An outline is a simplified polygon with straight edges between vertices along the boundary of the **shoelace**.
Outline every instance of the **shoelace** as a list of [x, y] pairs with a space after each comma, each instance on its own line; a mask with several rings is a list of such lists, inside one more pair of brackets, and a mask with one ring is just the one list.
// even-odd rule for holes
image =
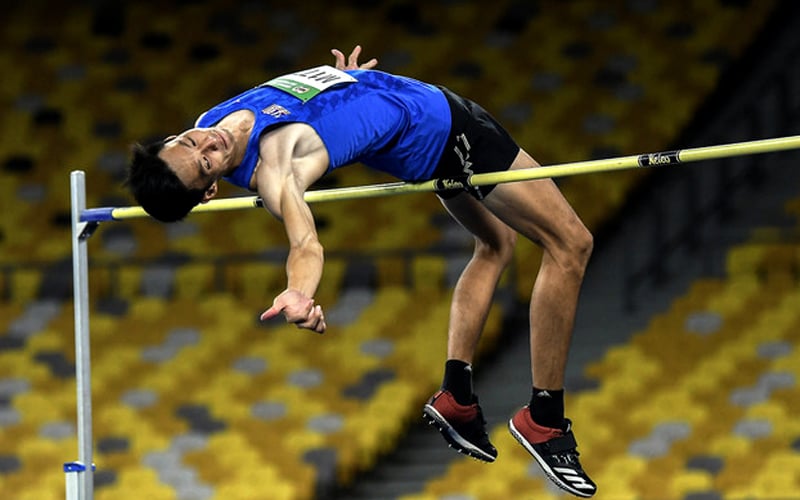
[[[580, 469], [580, 464], [578, 460], [579, 453], [575, 447], [564, 449], [552, 454], [552, 455], [561, 465], [576, 466]], [[571, 422], [566, 419], [566, 429], [562, 430], [563, 434], [560, 439], [571, 439], [574, 445], [574, 439], [571, 434]]]
[[557, 461], [562, 465], [570, 466], [574, 467], [581, 468], [578, 459], [579, 452], [572, 450], [574, 451], [555, 454], [554, 456]]

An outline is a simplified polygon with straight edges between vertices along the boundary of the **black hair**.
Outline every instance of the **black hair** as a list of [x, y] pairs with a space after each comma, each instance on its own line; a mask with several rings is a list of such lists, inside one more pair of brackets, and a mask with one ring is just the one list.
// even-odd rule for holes
[[158, 141], [147, 145], [135, 144], [132, 148], [132, 158], [125, 183], [136, 200], [148, 214], [162, 222], [174, 222], [183, 219], [191, 210], [195, 206], [202, 201], [205, 191], [201, 189], [191, 189], [186, 187], [164, 160], [157, 155], [165, 145], [165, 141]]

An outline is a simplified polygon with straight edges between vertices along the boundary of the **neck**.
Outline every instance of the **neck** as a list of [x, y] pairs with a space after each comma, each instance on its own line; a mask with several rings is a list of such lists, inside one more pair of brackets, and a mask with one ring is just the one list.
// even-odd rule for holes
[[233, 135], [234, 143], [234, 152], [231, 170], [235, 169], [243, 160], [248, 142], [254, 125], [254, 117], [251, 111], [247, 110], [238, 110], [223, 118], [218, 124], [219, 127], [226, 129]]

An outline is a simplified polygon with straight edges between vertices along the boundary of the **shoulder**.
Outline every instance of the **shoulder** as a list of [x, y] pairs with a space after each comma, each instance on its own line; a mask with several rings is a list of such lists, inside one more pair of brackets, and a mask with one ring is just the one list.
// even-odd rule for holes
[[317, 131], [310, 125], [303, 122], [292, 122], [275, 125], [267, 128], [262, 132], [259, 143], [262, 147], [268, 143], [277, 143], [283, 145], [291, 145], [294, 149], [296, 143], [313, 139], [320, 140]]
[[310, 170], [311, 176], [319, 177], [326, 170], [329, 159], [328, 152], [322, 139], [313, 127], [304, 123], [290, 123], [269, 130], [263, 134], [259, 142], [259, 155], [263, 168], [271, 170], [277, 169], [283, 171], [298, 169]]
[[208, 113], [207, 111], [200, 114], [195, 121], [194, 126], [197, 127], [199, 126], [203, 119], [207, 114]]

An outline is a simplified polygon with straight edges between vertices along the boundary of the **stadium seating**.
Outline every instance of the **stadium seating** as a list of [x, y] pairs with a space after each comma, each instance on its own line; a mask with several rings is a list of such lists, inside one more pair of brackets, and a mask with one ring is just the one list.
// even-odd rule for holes
[[[798, 245], [762, 243], [755, 240], [733, 247], [729, 252], [726, 278], [698, 280], [686, 294], [676, 299], [668, 312], [653, 318], [648, 327], [634, 336], [630, 342], [608, 351], [604, 358], [586, 368], [587, 375], [599, 381], [598, 389], [579, 393], [568, 402], [576, 428], [591, 429], [580, 434], [584, 466], [600, 485], [597, 498], [686, 498], [705, 495], [720, 498], [792, 498], [800, 460], [797, 450], [798, 427], [794, 400], [797, 394], [797, 329], [800, 294], [795, 274]], [[497, 481], [495, 468], [489, 469], [464, 458], [453, 464], [445, 476], [432, 480], [421, 494], [404, 496], [404, 500], [451, 497], [468, 498], [502, 498], [511, 486], [541, 498], [560, 497], [558, 492], [549, 488], [531, 458], [516, 445], [501, 424], [491, 434], [501, 452], [504, 481]], [[793, 275], [791, 287], [787, 278], [774, 279], [773, 275]]]
[[[131, 203], [121, 185], [129, 144], [186, 128], [197, 113], [222, 98], [283, 71], [329, 62], [328, 48], [358, 42], [387, 69], [443, 83], [488, 107], [543, 165], [666, 148], [719, 78], [719, 58], [735, 58], [753, 37], [775, 2], [706, 2], [692, 7], [666, 2], [617, 2], [602, 6], [587, 0], [547, 6], [523, 2], [359, 2], [327, 7], [321, 23], [314, 3], [264, 7], [254, 2], [235, 8], [219, 0], [154, 6], [147, 2], [69, 6], [53, 16], [53, 3], [34, 0], [12, 8], [2, 33], [0, 96], [5, 104], [0, 127], [0, 264], [13, 271], [0, 277], [8, 299], [0, 303], [0, 498], [61, 498], [64, 490], [62, 463], [76, 458], [74, 356], [71, 297], [45, 298], [54, 263], [70, 258], [68, 172], [86, 169], [90, 207]], [[256, 316], [282, 287], [283, 265], [258, 253], [280, 250], [286, 241], [280, 225], [258, 211], [198, 216], [170, 227], [143, 220], [103, 226], [91, 240], [92, 358], [97, 499], [311, 499], [347, 483], [394, 447], [428, 395], [439, 383], [445, 346], [453, 259], [430, 250], [444, 240], [446, 226], [435, 223], [442, 208], [432, 195], [314, 205], [322, 241], [331, 254], [355, 252], [364, 259], [329, 258], [318, 302], [325, 305], [332, 331], [321, 337], [277, 323], [259, 324]], [[798, 435], [792, 416], [797, 408], [796, 247], [753, 243], [731, 250], [726, 280], [700, 282], [649, 328], [587, 369], [601, 384], [570, 402], [577, 426], [595, 430], [581, 436], [586, 461], [608, 498], [679, 498], [711, 491], [737, 498], [791, 495], [799, 466], [793, 444], [777, 437]], [[503, 454], [496, 468], [460, 460], [412, 500], [461, 494], [469, 498], [510, 498], [522, 490], [543, 499], [557, 496], [502, 427], [491, 432]], [[592, 230], [611, 218], [643, 174], [629, 172], [559, 180], [566, 196]], [[320, 187], [386, 182], [383, 175], [354, 166]], [[535, 277], [540, 253], [532, 243], [519, 242], [514, 265], [520, 276]], [[492, 310], [481, 349], [494, 349], [505, 313], [498, 303]], [[524, 298], [530, 293], [530, 277], [507, 281]], [[621, 405], [633, 407], [628, 420], [614, 418]], [[678, 335], [680, 350], [662, 339]], [[223, 196], [243, 194], [224, 187]]]

